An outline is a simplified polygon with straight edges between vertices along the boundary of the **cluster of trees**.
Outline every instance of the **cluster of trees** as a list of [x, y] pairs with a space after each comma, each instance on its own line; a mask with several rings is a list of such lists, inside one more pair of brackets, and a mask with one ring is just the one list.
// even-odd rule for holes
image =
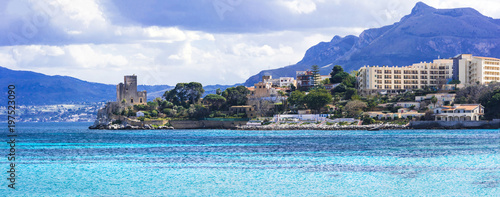
[[[336, 117], [348, 117], [361, 118], [367, 122], [372, 122], [372, 118], [362, 117], [362, 112], [368, 110], [375, 110], [379, 104], [404, 101], [414, 101], [415, 96], [435, 93], [435, 90], [426, 89], [422, 90], [416, 90], [395, 96], [390, 98], [384, 95], [379, 95], [363, 97], [358, 95], [356, 87], [356, 72], [349, 73], [345, 72], [341, 66], [336, 65], [332, 69], [331, 78], [321, 81], [319, 79], [319, 69], [316, 65], [312, 67], [315, 78], [315, 86], [307, 92], [293, 89], [288, 95], [288, 99], [282, 101], [280, 108], [275, 108], [283, 111], [305, 109], [310, 109], [317, 113], [328, 104], [335, 104], [337, 109], [334, 113]], [[115, 113], [128, 116], [135, 116], [137, 111], [143, 111], [145, 114], [145, 118], [167, 117], [172, 118], [195, 119], [210, 117], [229, 117], [226, 113], [231, 106], [244, 105], [249, 104], [248, 97], [250, 91], [244, 86], [240, 86], [228, 88], [223, 91], [217, 90], [215, 94], [208, 94], [203, 99], [203, 104], [200, 99], [205, 92], [201, 83], [193, 82], [190, 83], [180, 83], [176, 84], [175, 88], [164, 93], [163, 98], [158, 98], [143, 105], [137, 105]], [[500, 96], [500, 83], [491, 83], [487, 86], [483, 85], [475, 85], [460, 89], [456, 91], [456, 99], [455, 103], [481, 103], [485, 108], [485, 115], [486, 119], [500, 118]], [[322, 85], [330, 83], [338, 84], [334, 89], [329, 92]], [[391, 112], [395, 112], [399, 108], [392, 105], [387, 105], [384, 110]], [[260, 103], [258, 106], [262, 108], [267, 108], [270, 106]], [[432, 98], [429, 102], [436, 103], [438, 99]], [[280, 96], [285, 96], [285, 92], [280, 92]], [[459, 81], [453, 81], [453, 84], [459, 84]], [[265, 112], [263, 115], [272, 115]], [[426, 117], [431, 115], [426, 113]]]
[[288, 104], [293, 108], [298, 109], [304, 109], [306, 108], [314, 110], [317, 112], [324, 106], [332, 101], [332, 97], [331, 95], [326, 89], [322, 88], [318, 88], [316, 89], [312, 89], [306, 96], [305, 92], [298, 90], [291, 92], [291, 93], [287, 100]]
[[116, 115], [120, 114], [126, 116], [136, 116], [136, 112], [141, 111], [145, 114], [144, 118], [139, 119], [154, 118], [168, 118], [191, 119], [197, 119], [211, 117], [226, 117], [230, 114], [223, 113], [228, 111], [231, 106], [240, 105], [245, 105], [248, 99], [247, 95], [251, 92], [244, 86], [240, 86], [228, 88], [223, 91], [218, 89], [215, 94], [208, 94], [203, 99], [203, 103], [201, 102], [201, 98], [205, 92], [202, 85], [197, 82], [191, 82], [189, 83], [180, 83], [176, 84], [175, 88], [164, 93], [162, 98], [158, 98], [145, 104], [141, 104], [132, 106], [115, 113]]
[[331, 94], [336, 98], [342, 98], [346, 100], [356, 99], [360, 99], [359, 98], [356, 87], [356, 71], [351, 74], [350, 74], [344, 71], [342, 67], [338, 65], [335, 65], [332, 69], [331, 74], [330, 72], [331, 77], [329, 81], [330, 81], [330, 83], [336, 84], [341, 83], [337, 86], [332, 90], [331, 89]]
[[[287, 101], [291, 109], [309, 109], [313, 110], [317, 113], [327, 104], [332, 103], [332, 101], [338, 101], [342, 99], [349, 100], [353, 99], [358, 101], [360, 98], [355, 87], [356, 85], [356, 80], [355, 73], [350, 74], [344, 71], [342, 67], [338, 65], [334, 66], [331, 73], [331, 78], [320, 81], [319, 78], [319, 70], [317, 66], [313, 64], [312, 70], [315, 80], [314, 87], [310, 89], [308, 93], [298, 90], [292, 91], [288, 97]], [[336, 84], [340, 84], [333, 89], [329, 92], [325, 89], [323, 85], [332, 83]]]
[[496, 82], [492, 82], [486, 86], [487, 85], [479, 85], [477, 84], [468, 86], [464, 88], [457, 90], [455, 98], [455, 103], [460, 104], [482, 104], [485, 108], [485, 113], [484, 115], [485, 119], [500, 119], [500, 83]]

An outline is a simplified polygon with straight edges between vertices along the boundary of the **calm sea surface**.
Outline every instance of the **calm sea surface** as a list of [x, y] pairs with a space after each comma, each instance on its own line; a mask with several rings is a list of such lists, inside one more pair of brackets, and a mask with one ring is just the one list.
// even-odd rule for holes
[[409, 130], [375, 131], [258, 131], [202, 130], [134, 131], [110, 131], [88, 130], [89, 123], [17, 123], [17, 131], [19, 136], [16, 141], [17, 167], [16, 191], [7, 187], [8, 151], [7, 124], [0, 124], [3, 128], [0, 165], [2, 172], [0, 196], [500, 196], [500, 132], [496, 130]]

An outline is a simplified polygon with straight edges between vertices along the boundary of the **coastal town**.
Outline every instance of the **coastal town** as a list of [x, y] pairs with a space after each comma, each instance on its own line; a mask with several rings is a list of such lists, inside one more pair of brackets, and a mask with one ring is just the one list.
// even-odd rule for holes
[[[18, 122], [89, 122], [94, 121], [97, 117], [97, 111], [105, 106], [105, 102], [99, 102], [97, 103], [80, 103], [70, 104], [48, 105], [21, 105], [17, 106], [17, 114], [19, 115]], [[7, 112], [6, 107], [0, 105], [0, 116], [6, 116]]]
[[205, 95], [202, 84], [195, 82], [177, 84], [174, 89], [166, 91], [162, 97], [148, 101], [147, 91], [137, 91], [137, 76], [124, 76], [124, 82], [117, 85], [117, 100], [106, 104], [106, 107], [100, 110], [95, 124], [89, 128], [98, 129], [187, 129], [210, 128], [245, 129], [350, 129], [433, 128], [497, 128], [499, 124], [497, 111], [500, 103], [500, 59], [488, 57], [480, 57], [469, 54], [461, 54], [447, 59], [437, 59], [432, 62], [422, 62], [400, 67], [394, 66], [365, 66], [356, 71], [347, 72], [339, 65], [334, 66], [329, 75], [320, 75], [318, 66], [312, 65], [310, 70], [296, 72], [296, 77], [281, 77], [263, 76], [261, 81], [250, 87], [240, 86], [219, 90], [214, 94]]

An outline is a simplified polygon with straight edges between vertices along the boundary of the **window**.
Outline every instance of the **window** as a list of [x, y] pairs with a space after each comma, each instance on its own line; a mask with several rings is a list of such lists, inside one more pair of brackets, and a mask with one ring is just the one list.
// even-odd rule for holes
[[483, 67], [486, 69], [484, 70], [500, 70], [500, 67], [487, 66]]
[[485, 64], [494, 65], [500, 65], [500, 63], [497, 61], [485, 61]]
[[498, 81], [500, 80], [500, 77], [485, 77], [485, 80], [489, 80]]
[[485, 75], [500, 75], [500, 73], [499, 72], [485, 71], [485, 73], [484, 71]]

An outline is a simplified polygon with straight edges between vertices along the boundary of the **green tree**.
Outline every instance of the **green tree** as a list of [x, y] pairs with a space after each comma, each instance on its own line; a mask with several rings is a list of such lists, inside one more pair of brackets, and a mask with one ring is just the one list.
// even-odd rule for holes
[[158, 108], [158, 103], [157, 102], [153, 102], [149, 101], [151, 102], [147, 102], [148, 110], [153, 110]]
[[169, 91], [166, 91], [163, 96], [166, 100], [171, 102], [175, 104], [176, 105], [182, 105], [187, 106], [187, 105], [196, 103], [201, 97], [205, 91], [204, 90], [202, 84], [201, 84], [197, 82], [192, 82], [188, 83], [178, 83], [175, 88]]
[[437, 103], [438, 99], [434, 96], [431, 97], [431, 102], [435, 105]]
[[290, 87], [290, 89], [292, 92], [296, 90], [297, 89], [295, 85], [293, 84], [291, 84]]
[[248, 99], [247, 96], [250, 92], [245, 86], [238, 86], [236, 87], [232, 87], [228, 88], [222, 92], [222, 96], [226, 98], [227, 102], [225, 103], [229, 106], [245, 105], [246, 104]]
[[343, 84], [347, 87], [355, 88], [356, 81], [357, 81], [355, 76], [351, 75], [347, 75], [342, 81], [342, 85]]
[[297, 108], [303, 108], [304, 104], [304, 97], [306, 96], [305, 93], [299, 90], [296, 90], [292, 92], [288, 98], [288, 103], [292, 106], [296, 107]]
[[330, 80], [331, 79], [327, 78], [321, 81], [322, 86], [323, 85], [330, 84]]
[[347, 78], [349, 75], [350, 77], [349, 73], [345, 72], [341, 72], [339, 73], [338, 73], [331, 78], [330, 82], [335, 84], [336, 83], [342, 83], [346, 77]]
[[376, 121], [372, 118], [370, 117], [366, 117], [363, 119], [363, 123], [361, 124], [366, 125], [374, 124], [375, 122]]
[[344, 94], [344, 99], [349, 100], [354, 98], [352, 97], [357, 97], [358, 93], [357, 95], [357, 90], [354, 88], [352, 88], [348, 87], [350, 88], [346, 88], [345, 95]]
[[152, 110], [151, 113], [152, 118], [153, 117], [157, 117], [158, 115], [158, 111], [156, 110]]
[[200, 119], [208, 116], [209, 114], [209, 110], [202, 105], [198, 104], [191, 104], [189, 108], [186, 111], [189, 118], [194, 119]]
[[226, 98], [217, 94], [208, 94], [208, 95], [204, 97], [204, 101], [208, 102], [209, 103], [212, 110], [217, 110], [226, 102]]
[[330, 74], [330, 82], [333, 83], [334, 83], [334, 81], [333, 77], [337, 74], [345, 71], [343, 69], [340, 65], [335, 65], [332, 69], [331, 73]]
[[455, 87], [455, 91], [457, 89], [457, 85], [461, 83], [461, 81], [459, 80], [453, 79], [455, 80], [452, 80], [448, 83], [451, 84], [455, 84], [454, 89]]
[[346, 111], [349, 117], [357, 117], [362, 114], [363, 110], [367, 107], [367, 104], [366, 103], [359, 100], [352, 100], [354, 101], [349, 101], [345, 106], [344, 108]]
[[484, 106], [485, 110], [485, 112], [484, 117], [489, 120], [494, 119], [500, 119], [500, 89], [497, 89], [493, 91], [488, 93], [483, 94], [480, 99], [480, 103]]
[[216, 89], [216, 94], [219, 95], [223, 94], [222, 93], [221, 89], [219, 88]]
[[304, 97], [304, 101], [309, 109], [315, 110], [318, 114], [319, 113], [320, 109], [332, 101], [332, 95], [328, 93], [325, 89], [313, 89]]

